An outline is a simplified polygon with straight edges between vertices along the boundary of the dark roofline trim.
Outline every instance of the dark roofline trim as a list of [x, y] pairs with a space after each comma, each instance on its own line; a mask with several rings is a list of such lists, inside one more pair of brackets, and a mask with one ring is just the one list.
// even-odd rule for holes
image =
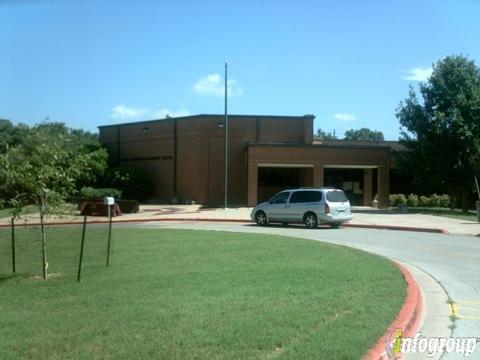
[[326, 148], [335, 149], [339, 148], [352, 149], [377, 149], [386, 150], [386, 149], [390, 150], [392, 146], [384, 145], [358, 145], [348, 144], [338, 145], [316, 144], [289, 143], [246, 143], [244, 148], [255, 147], [283, 147], [306, 148]]
[[[97, 127], [99, 128], [114, 127], [128, 125], [139, 125], [153, 123], [163, 121], [169, 121], [182, 120], [193, 119], [203, 117], [210, 117], [224, 119], [224, 114], [198, 114], [196, 115], [192, 115], [180, 117], [174, 117], [159, 119], [148, 120], [132, 122], [128, 122], [108, 125], [101, 125]], [[308, 114], [300, 116], [278, 115], [253, 115], [229, 114], [228, 117], [231, 118], [251, 118], [288, 119], [293, 119], [298, 120], [308, 118], [316, 119], [314, 115]]]

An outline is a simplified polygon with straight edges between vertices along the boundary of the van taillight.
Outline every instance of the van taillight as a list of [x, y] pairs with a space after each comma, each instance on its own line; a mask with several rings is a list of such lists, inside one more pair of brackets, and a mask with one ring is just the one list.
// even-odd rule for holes
[[329, 213], [330, 211], [329, 205], [326, 203], [325, 204], [325, 214]]

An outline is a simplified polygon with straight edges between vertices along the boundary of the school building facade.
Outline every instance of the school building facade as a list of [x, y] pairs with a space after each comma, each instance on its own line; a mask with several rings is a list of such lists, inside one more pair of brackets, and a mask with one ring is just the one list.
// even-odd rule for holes
[[[359, 142], [340, 140], [315, 140], [313, 130], [314, 115], [294, 116], [228, 115], [228, 198], [231, 205], [253, 206], [268, 199], [282, 189], [297, 187], [312, 187], [331, 186], [343, 189], [353, 204], [369, 206], [376, 195], [379, 207], [385, 208], [389, 206], [390, 172], [394, 164], [391, 154], [396, 142]], [[127, 164], [138, 168], [149, 174], [155, 186], [152, 198], [169, 204], [174, 198], [181, 202], [192, 201], [213, 206], [224, 204], [224, 115], [195, 115], [191, 116], [103, 126], [99, 127], [101, 142], [108, 150], [114, 164]]]

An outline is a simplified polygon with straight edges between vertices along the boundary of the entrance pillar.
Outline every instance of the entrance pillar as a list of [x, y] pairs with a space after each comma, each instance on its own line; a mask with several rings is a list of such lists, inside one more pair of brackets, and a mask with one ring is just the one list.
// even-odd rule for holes
[[323, 187], [324, 185], [324, 166], [321, 164], [314, 164], [313, 171], [313, 187], [318, 188]]
[[364, 192], [363, 201], [363, 205], [366, 206], [371, 206], [371, 203], [373, 199], [373, 170], [371, 169], [364, 169], [364, 185], [363, 194]]
[[249, 161], [248, 164], [248, 197], [247, 202], [249, 207], [253, 207], [257, 205], [257, 200], [258, 178], [258, 168], [256, 163], [252, 161]]
[[377, 193], [378, 199], [378, 207], [384, 209], [389, 207], [389, 166], [382, 165], [378, 167], [378, 195]]

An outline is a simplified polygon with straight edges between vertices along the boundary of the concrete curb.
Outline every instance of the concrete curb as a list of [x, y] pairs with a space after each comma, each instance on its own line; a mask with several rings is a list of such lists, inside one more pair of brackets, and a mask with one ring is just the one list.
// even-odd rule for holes
[[403, 266], [395, 261], [394, 263], [401, 271], [407, 284], [407, 296], [405, 302], [396, 318], [391, 324], [386, 332], [368, 352], [364, 359], [365, 360], [378, 360], [391, 359], [386, 351], [386, 346], [392, 339], [391, 337], [395, 330], [400, 329], [403, 331], [403, 337], [414, 337], [418, 331], [422, 320], [423, 312], [423, 303], [422, 294], [419, 286], [412, 274]]
[[[156, 222], [165, 221], [212, 222], [222, 222], [245, 223], [254, 223], [250, 220], [238, 219], [223, 219], [201, 218], [160, 218], [138, 219], [117, 220], [114, 218], [112, 223], [133, 223]], [[344, 223], [343, 227], [372, 229], [404, 231], [421, 232], [433, 233], [448, 234], [448, 231], [444, 229], [432, 228], [409, 227], [386, 225], [364, 224], [354, 224]], [[51, 222], [47, 223], [47, 226], [69, 225], [81, 224], [81, 221], [66, 221], [64, 222]], [[108, 223], [108, 220], [92, 220], [87, 222], [90, 224], [101, 224]], [[41, 223], [16, 223], [16, 226], [39, 226]], [[5, 227], [10, 227], [10, 224], [0, 224], [0, 228]]]

